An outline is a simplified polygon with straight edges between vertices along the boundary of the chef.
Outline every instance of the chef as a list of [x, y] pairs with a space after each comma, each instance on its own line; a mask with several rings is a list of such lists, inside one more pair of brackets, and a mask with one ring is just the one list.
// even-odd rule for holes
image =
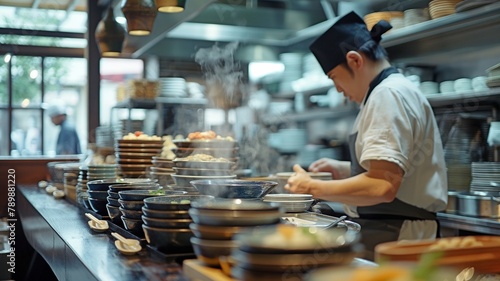
[[332, 172], [333, 180], [329, 181], [314, 180], [298, 165], [294, 165], [295, 174], [290, 177], [285, 188], [292, 193], [304, 193], [313, 194], [315, 198], [343, 203], [345, 213], [353, 220], [361, 225], [361, 238], [366, 250], [366, 258], [373, 259], [375, 246], [380, 243], [399, 240], [426, 239], [435, 239], [439, 234], [439, 227], [436, 217], [436, 212], [445, 210], [447, 202], [447, 180], [443, 149], [437, 124], [431, 106], [418, 88], [389, 63], [386, 52], [379, 43], [383, 34], [392, 27], [385, 21], [380, 21], [369, 32], [362, 18], [354, 12], [350, 12], [341, 18], [329, 29], [311, 44], [310, 49], [326, 74], [333, 81], [338, 92], [361, 106], [349, 139], [351, 162], [345, 162], [332, 159], [321, 159], [312, 163], [308, 169], [313, 172], [325, 171]]

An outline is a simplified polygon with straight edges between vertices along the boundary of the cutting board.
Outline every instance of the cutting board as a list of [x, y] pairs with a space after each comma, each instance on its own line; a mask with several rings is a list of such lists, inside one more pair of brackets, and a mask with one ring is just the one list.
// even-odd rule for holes
[[183, 261], [183, 272], [185, 276], [190, 278], [190, 280], [197, 281], [234, 281], [236, 280], [224, 274], [220, 268], [209, 267], [205, 265], [197, 259], [188, 259]]

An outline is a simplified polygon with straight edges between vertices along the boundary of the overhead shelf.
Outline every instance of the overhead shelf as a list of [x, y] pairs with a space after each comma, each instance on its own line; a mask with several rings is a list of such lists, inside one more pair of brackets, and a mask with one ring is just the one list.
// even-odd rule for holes
[[440, 94], [428, 95], [427, 98], [431, 105], [435, 107], [442, 106], [452, 106], [458, 104], [477, 104], [484, 103], [495, 104], [499, 107], [500, 97], [500, 88], [493, 88], [488, 91], [482, 92], [452, 93], [454, 94]]
[[382, 45], [386, 48], [390, 55], [390, 61], [414, 64], [430, 64], [435, 65], [441, 63], [449, 62], [453, 57], [460, 57], [461, 61], [491, 55], [498, 54], [500, 49], [500, 15], [500, 1], [492, 4], [471, 10], [462, 12], [416, 24], [391, 31], [383, 37]]
[[305, 122], [318, 119], [326, 119], [330, 118], [333, 119], [353, 115], [357, 113], [357, 110], [350, 106], [342, 108], [336, 109], [331, 108], [310, 110], [304, 112], [290, 113], [279, 115], [267, 115], [262, 118], [262, 122], [267, 125], [280, 124], [286, 123], [301, 122]]

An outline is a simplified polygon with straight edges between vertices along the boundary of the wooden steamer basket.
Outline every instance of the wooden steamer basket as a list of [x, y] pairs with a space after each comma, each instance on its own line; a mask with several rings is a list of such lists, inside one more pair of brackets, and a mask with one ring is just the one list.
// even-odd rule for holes
[[399, 241], [383, 243], [376, 246], [375, 251], [375, 261], [378, 263], [386, 261], [405, 262], [418, 262], [421, 258], [423, 254], [438, 253], [443, 254], [436, 259], [437, 265], [455, 267], [461, 270], [472, 266], [477, 272], [484, 273], [500, 273], [500, 269], [498, 261], [500, 258], [500, 237], [492, 236], [464, 236], [462, 237], [452, 237], [421, 241]]

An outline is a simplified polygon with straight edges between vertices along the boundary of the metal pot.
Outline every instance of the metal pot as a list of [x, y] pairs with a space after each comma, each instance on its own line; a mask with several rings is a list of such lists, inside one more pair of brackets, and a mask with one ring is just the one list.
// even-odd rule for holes
[[496, 218], [500, 217], [500, 197], [496, 194], [463, 192], [457, 195], [458, 201], [458, 213], [461, 215], [477, 217], [483, 217]]
[[448, 201], [446, 209], [447, 214], [448, 213], [457, 213], [459, 208], [458, 205], [458, 199], [457, 195], [461, 193], [458, 191], [448, 191]]

